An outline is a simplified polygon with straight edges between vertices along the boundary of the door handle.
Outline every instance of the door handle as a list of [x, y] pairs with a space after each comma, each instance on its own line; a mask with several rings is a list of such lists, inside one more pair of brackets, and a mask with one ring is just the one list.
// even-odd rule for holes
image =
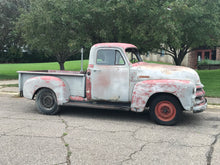
[[99, 69], [95, 69], [92, 71], [97, 72], [101, 72], [101, 70]]

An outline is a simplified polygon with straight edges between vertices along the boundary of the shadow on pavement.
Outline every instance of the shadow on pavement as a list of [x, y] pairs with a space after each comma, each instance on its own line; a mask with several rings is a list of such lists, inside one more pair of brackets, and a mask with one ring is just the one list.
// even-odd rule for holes
[[144, 123], [152, 123], [149, 112], [137, 113], [129, 111], [112, 110], [100, 109], [83, 108], [73, 107], [62, 107], [62, 109], [59, 115], [66, 116], [72, 117], [70, 116], [85, 118], [106, 120], [125, 121], [135, 122]]
[[[78, 117], [83, 118], [94, 119], [109, 120], [131, 122], [135, 122], [143, 124], [153, 124], [155, 123], [151, 120], [150, 113], [147, 111], [146, 111], [142, 113], [137, 113], [129, 111], [112, 110], [100, 109], [81, 108], [75, 107], [62, 107], [62, 109], [60, 113], [61, 116]], [[177, 125], [180, 126], [189, 125], [187, 126], [193, 125], [191, 126], [201, 125], [201, 121], [202, 123], [204, 120], [201, 113], [199, 114], [194, 114], [191, 112], [183, 112], [182, 117], [180, 121]]]

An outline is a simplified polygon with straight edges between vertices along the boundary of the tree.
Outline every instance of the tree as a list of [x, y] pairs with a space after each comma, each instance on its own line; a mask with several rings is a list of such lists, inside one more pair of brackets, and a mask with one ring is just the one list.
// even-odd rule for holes
[[21, 47], [22, 45], [21, 40], [21, 36], [19, 33], [15, 33], [14, 29], [15, 27], [14, 23], [19, 15], [20, 15], [19, 7], [23, 6], [24, 7], [27, 2], [25, 1], [27, 0], [0, 0], [0, 44], [0, 53], [6, 53], [8, 57], [10, 53], [11, 54], [14, 54], [14, 51], [16, 55], [17, 55], [21, 53]]
[[144, 52], [151, 50], [156, 51], [162, 49], [166, 51], [166, 54], [172, 57], [176, 65], [181, 65], [182, 62], [186, 54], [201, 46], [213, 47], [218, 45], [220, 37], [220, 1], [218, 0], [211, 1], [207, 0], [198, 1], [194, 0], [168, 0], [164, 1], [158, 0], [150, 0], [134, 1], [132, 2], [128, 1], [118, 2], [121, 4], [129, 3], [125, 8], [124, 4], [124, 14], [119, 12], [117, 16], [119, 21], [117, 29], [119, 36], [124, 36], [119, 38], [119, 41], [131, 42], [135, 44]]
[[181, 65], [182, 62], [186, 54], [197, 48], [201, 46], [206, 46], [210, 47], [217, 46], [220, 38], [220, 1], [218, 0], [211, 1], [205, 0], [200, 1], [192, 0], [183, 1], [179, 0], [174, 1], [165, 3], [161, 7], [162, 13], [158, 20], [157, 29], [160, 33], [161, 37], [161, 43], [160, 48], [165, 50], [168, 53], [166, 54], [172, 57], [176, 65]]
[[154, 48], [160, 44], [157, 34], [159, 33], [153, 28], [161, 12], [159, 7], [165, 2], [158, 0], [156, 1], [150, 0], [139, 1], [129, 0], [120, 1], [116, 0], [99, 0], [92, 2], [89, 0], [77, 1], [79, 0], [69, 0], [62, 2], [58, 0], [39, 1], [35, 0], [30, 0], [30, 7], [28, 10], [24, 10], [18, 21], [17, 26], [22, 33], [23, 37], [29, 46], [33, 48], [45, 50], [54, 54], [62, 69], [64, 69], [64, 61], [71, 55], [73, 50], [83, 45], [88, 49], [92, 44], [100, 42], [128, 42], [136, 44], [144, 51]]
[[40, 0], [30, 0], [30, 7], [27, 9], [22, 11], [22, 13], [17, 22], [17, 30], [21, 32], [23, 37], [27, 43], [29, 47], [34, 48], [38, 50], [42, 50], [52, 54], [54, 56], [55, 56], [60, 66], [60, 70], [65, 70], [64, 65], [65, 61], [71, 56], [78, 52], [72, 49], [76, 48], [70, 42], [70, 40], [74, 40], [75, 34], [75, 26], [73, 21], [72, 23], [71, 15], [74, 15], [74, 8], [75, 8], [73, 0], [62, 1], [58, 0], [46, 0], [48, 1]]
[[215, 0], [211, 1], [207, 0], [195, 1], [197, 0], [164, 0], [125, 0], [121, 1], [117, 0], [98, 0], [94, 1], [86, 0], [67, 0], [63, 1], [57, 0], [30, 0], [30, 6], [24, 10], [22, 10], [22, 14], [19, 18], [17, 24], [17, 28], [22, 34], [29, 47], [46, 51], [51, 53], [56, 57], [61, 69], [64, 69], [64, 62], [79, 49], [82, 45], [88, 48], [94, 43], [103, 42], [128, 42], [133, 43], [139, 47], [144, 52], [155, 49], [162, 49], [166, 50], [167, 54], [172, 57], [177, 65], [181, 65], [181, 63], [187, 53], [200, 46], [216, 46], [220, 37], [220, 0]]

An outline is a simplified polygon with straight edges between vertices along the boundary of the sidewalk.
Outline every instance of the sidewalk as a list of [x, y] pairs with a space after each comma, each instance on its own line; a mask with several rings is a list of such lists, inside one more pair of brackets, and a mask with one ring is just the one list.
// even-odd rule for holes
[[[14, 84], [18, 84], [18, 80], [0, 80], [0, 93], [8, 93], [6, 92], [11, 93], [18, 93], [18, 87], [7, 87], [6, 85]], [[218, 98], [206, 97], [208, 101], [208, 104], [213, 106], [217, 105], [216, 106], [220, 107], [220, 98]]]
[[18, 84], [18, 80], [0, 80], [0, 86], [3, 85], [16, 84]]

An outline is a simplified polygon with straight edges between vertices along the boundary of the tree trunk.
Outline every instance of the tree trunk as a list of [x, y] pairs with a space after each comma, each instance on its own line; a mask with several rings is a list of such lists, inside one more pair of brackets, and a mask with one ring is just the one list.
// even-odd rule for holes
[[173, 56], [174, 61], [176, 66], [181, 66], [181, 64], [186, 54], [187, 53], [180, 52], [177, 56]]
[[59, 62], [60, 68], [60, 70], [65, 70], [64, 63], [66, 62]]
[[177, 57], [173, 56], [173, 60], [174, 60], [176, 66], [180, 66], [181, 65], [181, 61], [180, 63]]
[[181, 66], [182, 60], [181, 62], [178, 58], [175, 62], [176, 66]]

